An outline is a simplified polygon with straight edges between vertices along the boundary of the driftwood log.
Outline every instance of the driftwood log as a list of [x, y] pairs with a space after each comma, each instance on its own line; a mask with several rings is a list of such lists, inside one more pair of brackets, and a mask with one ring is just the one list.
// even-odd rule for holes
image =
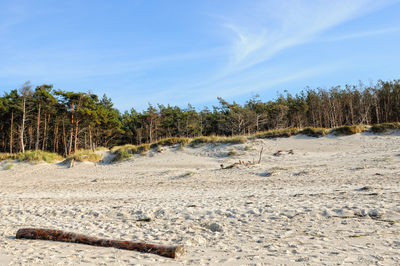
[[110, 240], [93, 237], [72, 233], [65, 232], [58, 230], [45, 229], [27, 228], [17, 230], [16, 238], [19, 239], [23, 238], [26, 239], [34, 239], [49, 240], [65, 242], [78, 243], [97, 246], [106, 247], [112, 247], [120, 249], [131, 250], [139, 251], [140, 252], [156, 254], [162, 256], [172, 258], [177, 258], [184, 255], [184, 245], [172, 246], [168, 246], [158, 245], [146, 243], [137, 243], [128, 241]]

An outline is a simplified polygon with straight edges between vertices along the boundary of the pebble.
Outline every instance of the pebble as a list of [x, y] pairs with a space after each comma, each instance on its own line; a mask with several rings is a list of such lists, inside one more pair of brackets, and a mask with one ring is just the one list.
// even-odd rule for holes
[[222, 226], [216, 223], [212, 223], [208, 225], [207, 228], [213, 232], [223, 232], [223, 230]]

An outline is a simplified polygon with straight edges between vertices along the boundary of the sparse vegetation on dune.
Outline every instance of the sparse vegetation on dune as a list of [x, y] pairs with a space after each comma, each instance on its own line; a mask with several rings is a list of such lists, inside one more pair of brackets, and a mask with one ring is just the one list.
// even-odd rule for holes
[[345, 125], [347, 126], [343, 126], [332, 129], [331, 132], [335, 135], [339, 136], [340, 135], [351, 135], [367, 131], [367, 126], [363, 125], [353, 125], [349, 126]]
[[111, 150], [112, 153], [127, 152], [131, 154], [139, 154], [143, 152], [143, 151], [147, 151], [150, 150], [150, 144], [139, 144], [141, 145], [125, 144], [127, 145], [117, 146], [113, 147]]
[[177, 144], [179, 144], [183, 146], [186, 146], [191, 140], [190, 138], [182, 137], [172, 137], [168, 138], [162, 139], [154, 143], [152, 143], [150, 147], [153, 148], [159, 146], [169, 146]]
[[138, 154], [145, 155], [148, 150], [149, 152], [151, 144], [146, 144], [136, 145], [128, 144], [126, 145], [120, 146], [116, 146], [111, 149], [111, 152], [116, 155], [115, 156], [112, 161], [112, 162], [116, 162], [125, 160], [131, 158], [134, 154]]
[[56, 161], [61, 161], [63, 158], [59, 155], [55, 153], [46, 152], [38, 150], [39, 151], [32, 151], [28, 150], [30, 151], [25, 151], [25, 153], [13, 153], [15, 154], [6, 153], [0, 154], [0, 161], [2, 161], [7, 159], [16, 160], [21, 162], [25, 161], [32, 162], [42, 162], [52, 163]]
[[252, 138], [270, 138], [285, 137], [289, 137], [293, 135], [295, 135], [299, 133], [299, 129], [297, 128], [288, 128], [286, 129], [279, 129], [266, 131], [257, 133], [253, 135], [252, 134]]
[[130, 158], [134, 155], [133, 154], [128, 152], [127, 150], [120, 150], [122, 151], [118, 151], [115, 153], [115, 157], [114, 157], [111, 162], [117, 162], [129, 159]]
[[98, 151], [107, 151], [110, 149], [108, 148], [103, 146], [99, 146], [98, 148], [97, 146], [95, 150]]
[[3, 170], [10, 170], [13, 166], [13, 164], [11, 163], [7, 163], [9, 164], [4, 165]]
[[383, 133], [388, 131], [389, 130], [393, 130], [400, 129], [400, 122], [396, 122], [392, 123], [386, 123], [376, 124], [371, 127], [371, 132], [376, 133]]
[[92, 151], [93, 150], [79, 150], [67, 157], [67, 159], [73, 159], [79, 162], [87, 161], [90, 162], [98, 162], [102, 160], [103, 158], [103, 156], [102, 155]]
[[321, 137], [327, 135], [329, 133], [329, 129], [323, 128], [322, 128], [307, 127], [298, 132], [300, 133], [298, 134], [302, 134], [307, 136], [316, 137]]
[[202, 137], [197, 137], [193, 139], [192, 138], [191, 144], [195, 144], [194, 145], [203, 143], [222, 144], [241, 144], [246, 142], [247, 140], [248, 139], [244, 136], [232, 136], [228, 137], [216, 136], [200, 136]]
[[238, 154], [236, 150], [235, 149], [231, 149], [227, 154], [227, 156], [232, 157], [232, 156], [236, 156]]
[[4, 153], [0, 153], [0, 162], [5, 160], [10, 159], [15, 160], [16, 158], [16, 154]]

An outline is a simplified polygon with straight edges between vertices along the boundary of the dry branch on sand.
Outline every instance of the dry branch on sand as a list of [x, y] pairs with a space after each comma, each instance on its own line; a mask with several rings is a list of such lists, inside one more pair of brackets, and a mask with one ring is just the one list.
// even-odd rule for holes
[[16, 238], [19, 239], [24, 238], [29, 239], [51, 240], [56, 241], [78, 243], [97, 246], [108, 247], [112, 247], [120, 249], [133, 250], [142, 252], [155, 254], [166, 257], [173, 258], [178, 258], [184, 254], [184, 249], [183, 245], [173, 246], [167, 246], [144, 243], [136, 243], [128, 241], [110, 240], [87, 236], [73, 233], [69, 233], [58, 230], [29, 228], [25, 228], [17, 231]]
[[221, 169], [230, 169], [240, 165], [248, 166], [257, 165], [255, 164], [260, 164], [263, 150], [263, 147], [262, 147], [259, 155], [259, 159], [256, 163], [254, 159], [254, 157], [252, 162], [250, 161], [246, 162], [241, 160], [238, 160], [240, 161], [227, 166], [222, 165], [224, 164], [219, 165], [221, 166]]

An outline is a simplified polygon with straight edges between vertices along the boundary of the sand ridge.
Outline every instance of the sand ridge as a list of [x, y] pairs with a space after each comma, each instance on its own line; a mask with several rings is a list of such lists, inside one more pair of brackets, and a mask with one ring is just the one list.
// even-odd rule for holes
[[[71, 169], [61, 164], [42, 164], [16, 163], [10, 170], [0, 170], [0, 216], [0, 264], [24, 265], [31, 264], [89, 265], [170, 264], [222, 264], [233, 265], [294, 263], [394, 264], [400, 263], [399, 247], [400, 195], [400, 134], [378, 135], [364, 133], [350, 136], [314, 138], [302, 136], [276, 139], [254, 140], [238, 145], [201, 145], [195, 148], [187, 147], [182, 151], [177, 147], [165, 148], [163, 153], [151, 152], [146, 156], [137, 155], [132, 160], [111, 164], [78, 163]], [[39, 227], [52, 228], [104, 238], [129, 240], [163, 244], [184, 244], [188, 254], [176, 261], [155, 255], [68, 243], [14, 239], [16, 231], [23, 227]], [[220, 164], [228, 165], [239, 160], [257, 160], [260, 148], [264, 147], [261, 164], [248, 167], [243, 166], [222, 170]], [[151, 222], [137, 221], [149, 217]], [[237, 155], [227, 156], [232, 149]], [[283, 152], [278, 156], [272, 155], [279, 150]], [[1, 162], [0, 169], [7, 163]]]

